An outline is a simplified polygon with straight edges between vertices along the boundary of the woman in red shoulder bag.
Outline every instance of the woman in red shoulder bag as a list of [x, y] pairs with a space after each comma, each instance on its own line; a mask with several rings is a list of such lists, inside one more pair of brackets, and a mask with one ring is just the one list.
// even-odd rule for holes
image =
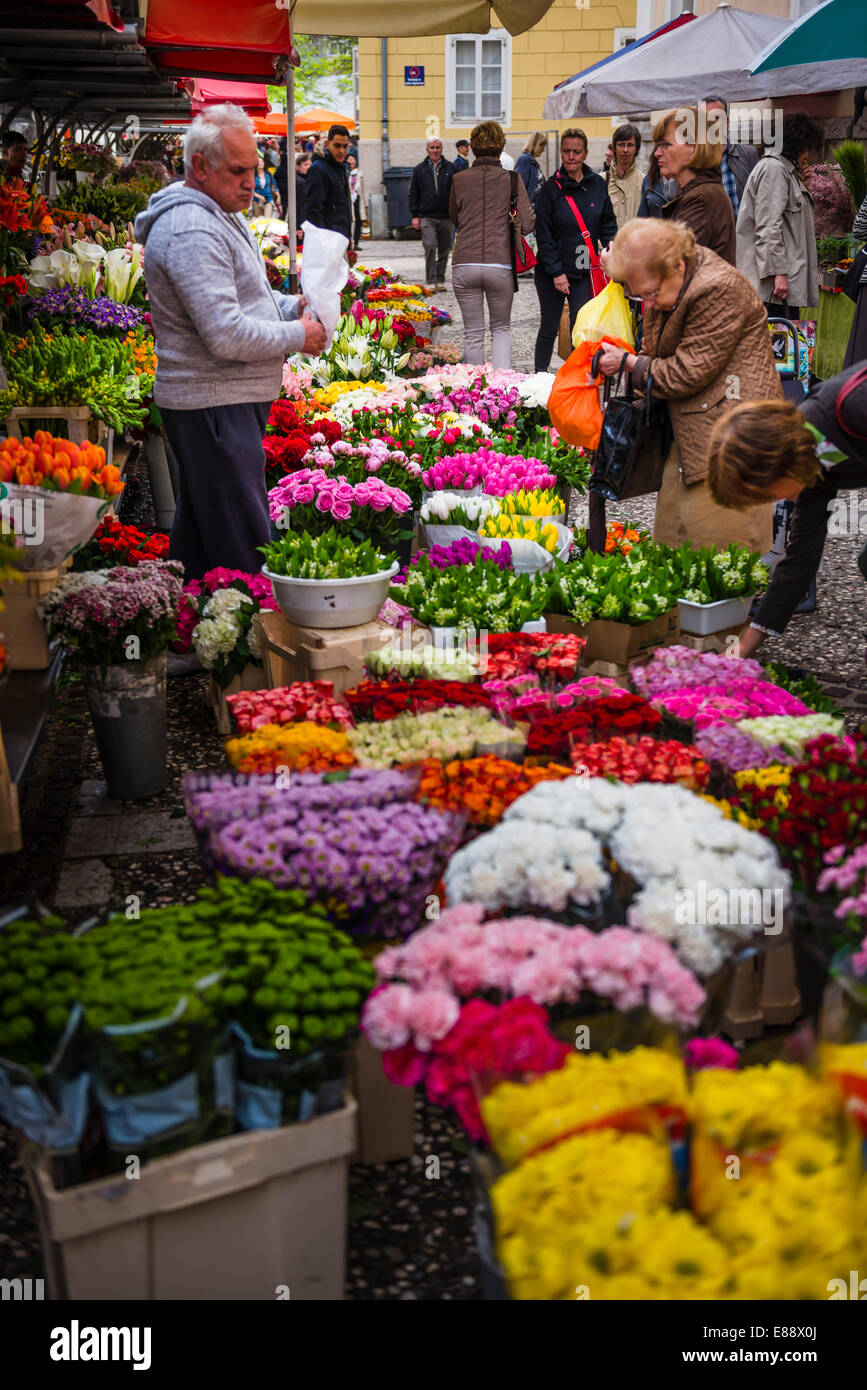
[[517, 172], [504, 170], [500, 161], [506, 138], [498, 122], [484, 122], [471, 131], [470, 144], [474, 159], [472, 166], [453, 175], [448, 215], [457, 228], [452, 261], [452, 284], [465, 323], [464, 361], [471, 364], [485, 363], [485, 305], [487, 301], [492, 341], [491, 360], [495, 368], [510, 368], [511, 345], [510, 323], [513, 298], [517, 283], [514, 246], [517, 240], [523, 252], [523, 236], [534, 228], [535, 218], [523, 180]]
[[579, 308], [604, 286], [605, 281], [599, 265], [599, 247], [607, 247], [617, 232], [617, 222], [604, 179], [586, 166], [588, 143], [586, 134], [577, 127], [564, 132], [561, 141], [561, 169], [539, 189], [535, 200], [537, 251], [537, 263], [534, 274], [540, 307], [541, 321], [535, 348], [535, 371], [548, 370], [564, 304], [568, 295], [570, 321], [573, 325]]

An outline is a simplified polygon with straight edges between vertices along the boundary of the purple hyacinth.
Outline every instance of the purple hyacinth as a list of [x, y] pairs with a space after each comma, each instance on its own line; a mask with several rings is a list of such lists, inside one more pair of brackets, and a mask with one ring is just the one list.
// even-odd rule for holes
[[29, 321], [61, 319], [70, 325], [93, 329], [116, 329], [126, 334], [144, 322], [144, 313], [133, 306], [120, 304], [110, 298], [102, 296], [91, 299], [79, 288], [68, 284], [44, 292], [28, 306], [27, 315]]

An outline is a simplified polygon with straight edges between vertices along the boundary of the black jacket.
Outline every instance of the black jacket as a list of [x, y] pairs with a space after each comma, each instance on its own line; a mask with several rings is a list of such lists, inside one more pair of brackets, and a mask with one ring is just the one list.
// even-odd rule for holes
[[[854, 437], [867, 435], [867, 381], [854, 389], [843, 404], [841, 416], [852, 435], [842, 428], [836, 419], [836, 399], [843, 386], [865, 363], [858, 363], [824, 382], [814, 389], [799, 408], [803, 416], [847, 457], [846, 461], [827, 465], [817, 483], [804, 489], [796, 501], [785, 554], [777, 564], [769, 587], [753, 619], [756, 626], [774, 633], [781, 633], [815, 577], [821, 559], [830, 518], [834, 533], [834, 515], [829, 510], [839, 489], [861, 489], [867, 486], [867, 439]], [[841, 499], [841, 509], [848, 504], [848, 499]]]
[[442, 158], [438, 164], [435, 181], [434, 168], [430, 160], [427, 158], [413, 169], [409, 193], [409, 205], [412, 218], [425, 217], [443, 219], [448, 219], [449, 200], [452, 178], [455, 171], [454, 164]]
[[562, 168], [538, 189], [534, 205], [536, 217], [537, 258], [542, 271], [554, 278], [566, 274], [571, 281], [589, 276], [589, 269], [579, 269], [580, 261], [577, 251], [586, 247], [578, 223], [566, 199], [567, 194], [575, 201], [596, 249], [607, 246], [617, 232], [617, 224], [604, 179], [584, 164], [582, 181], [576, 182]]
[[649, 175], [644, 175], [641, 200], [637, 214], [638, 218], [659, 217], [662, 209], [679, 190], [676, 180], [659, 178], [655, 184], [650, 184]]
[[469, 167], [469, 161], [462, 155], [458, 154], [452, 162], [454, 172], [458, 172]]
[[352, 234], [352, 210], [349, 190], [348, 171], [345, 163], [338, 163], [327, 150], [323, 158], [314, 156], [310, 169], [306, 177], [306, 219], [314, 225], [341, 233], [351, 240]]
[[525, 151], [519, 156], [515, 164], [515, 169], [519, 173], [525, 184], [530, 202], [533, 204], [540, 187], [543, 182], [543, 178], [540, 166], [535, 158]]
[[307, 204], [308, 175], [302, 175], [296, 171], [295, 179], [296, 197], [296, 227], [300, 228], [303, 222], [308, 219]]

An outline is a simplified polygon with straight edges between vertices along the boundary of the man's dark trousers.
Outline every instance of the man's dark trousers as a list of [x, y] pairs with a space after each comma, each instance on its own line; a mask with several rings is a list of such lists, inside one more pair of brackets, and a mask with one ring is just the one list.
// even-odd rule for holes
[[270, 538], [262, 442], [271, 402], [233, 404], [194, 410], [161, 409], [161, 417], [178, 465], [180, 486], [170, 540], [169, 557], [183, 562], [186, 580], [199, 579], [210, 569], [221, 567], [257, 573], [265, 562], [257, 547], [267, 544]]

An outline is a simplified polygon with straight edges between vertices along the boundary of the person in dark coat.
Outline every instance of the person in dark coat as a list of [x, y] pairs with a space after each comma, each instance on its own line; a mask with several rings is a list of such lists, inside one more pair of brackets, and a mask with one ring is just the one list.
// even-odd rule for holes
[[306, 181], [306, 220], [317, 226], [338, 232], [346, 237], [348, 241], [352, 241], [352, 210], [346, 161], [350, 143], [348, 130], [343, 125], [333, 125], [329, 130], [321, 157], [314, 157]]
[[464, 139], [460, 139], [456, 143], [457, 154], [453, 162], [454, 173], [456, 173], [469, 167], [469, 163], [470, 145], [468, 140]]
[[541, 320], [535, 348], [535, 371], [548, 370], [564, 304], [568, 296], [570, 321], [573, 326], [578, 309], [593, 296], [589, 267], [589, 254], [579, 225], [567, 199], [571, 198], [578, 208], [596, 252], [607, 247], [617, 232], [617, 224], [604, 179], [585, 165], [588, 143], [586, 134], [577, 127], [565, 131], [561, 139], [562, 166], [537, 192], [534, 208], [536, 216], [537, 261], [534, 276], [540, 307]]
[[747, 632], [741, 637], [739, 655], [751, 656], [768, 636], [780, 636], [817, 574], [827, 534], [848, 535], [860, 532], [861, 518], [858, 497], [836, 500], [838, 491], [867, 488], [867, 363], [861, 361], [818, 385], [801, 403], [761, 401], [739, 404], [719, 421], [710, 440], [708, 484], [715, 503], [738, 510], [762, 501], [794, 499], [795, 507], [784, 556], [779, 560]]
[[409, 190], [409, 205], [413, 227], [421, 230], [426, 262], [426, 281], [441, 290], [445, 288], [445, 272], [455, 230], [449, 218], [449, 204], [454, 165], [443, 158], [441, 140], [434, 138], [427, 142], [425, 159], [414, 167]]
[[641, 199], [637, 214], [639, 218], [659, 217], [663, 208], [679, 190], [675, 179], [665, 179], [661, 176], [655, 148], [651, 155], [649, 168], [643, 179]]
[[296, 192], [296, 227], [300, 228], [303, 223], [307, 218], [307, 197], [308, 177], [311, 167], [311, 157], [305, 152], [297, 157], [295, 162], [296, 170], [295, 180]]
[[[867, 358], [867, 267], [860, 278], [855, 312], [843, 363], [844, 368]], [[867, 244], [867, 198], [865, 198], [856, 216], [852, 236]]]
[[516, 162], [515, 169], [520, 175], [526, 187], [529, 200], [532, 205], [540, 188], [544, 182], [544, 177], [539, 162], [539, 158], [547, 148], [547, 134], [538, 131], [533, 134]]

